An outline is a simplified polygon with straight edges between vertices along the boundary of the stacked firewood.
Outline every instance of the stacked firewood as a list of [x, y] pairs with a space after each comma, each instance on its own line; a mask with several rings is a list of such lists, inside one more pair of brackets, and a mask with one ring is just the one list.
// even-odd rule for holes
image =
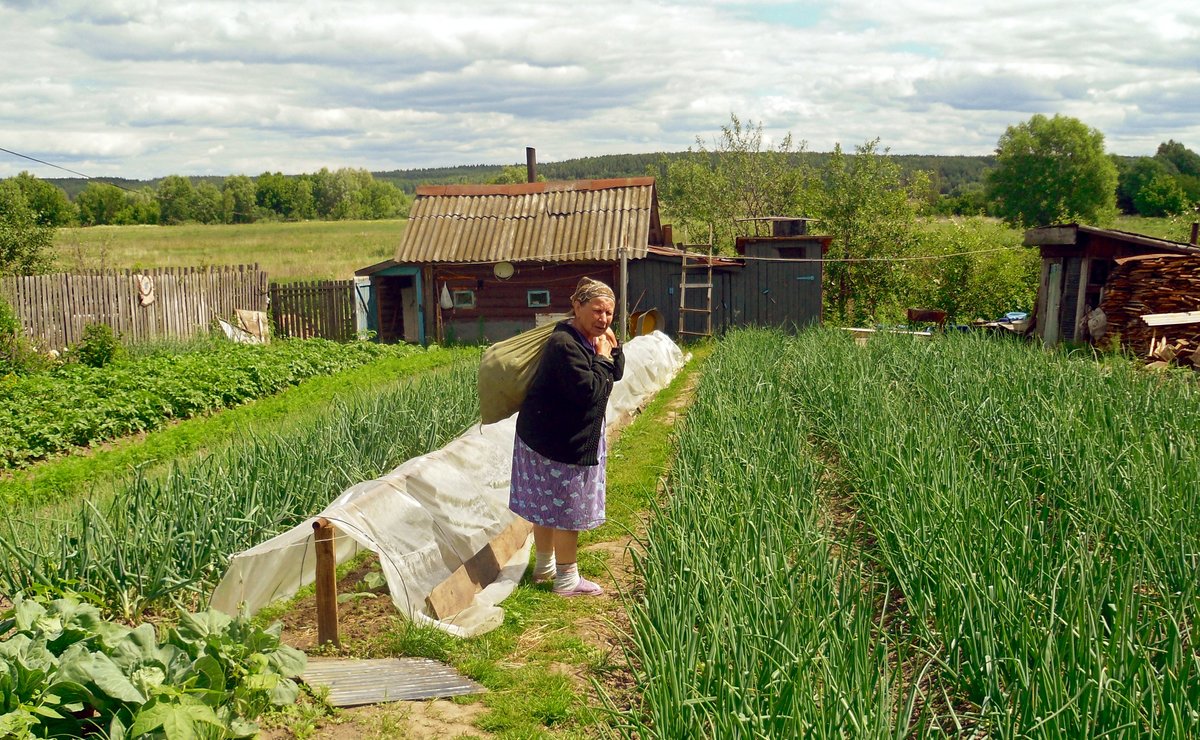
[[1146, 314], [1179, 313], [1200, 310], [1200, 255], [1132, 259], [1117, 265], [1109, 276], [1100, 308], [1107, 323], [1103, 342], [1118, 334], [1121, 345], [1156, 364], [1173, 362], [1200, 367], [1200, 323], [1187, 323], [1174, 325], [1150, 326], [1142, 318]]

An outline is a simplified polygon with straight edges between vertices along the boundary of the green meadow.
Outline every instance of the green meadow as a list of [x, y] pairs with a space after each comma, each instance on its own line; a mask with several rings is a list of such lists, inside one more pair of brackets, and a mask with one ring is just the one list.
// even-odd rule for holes
[[403, 234], [407, 220], [264, 222], [233, 225], [210, 225], [192, 224], [169, 226], [138, 225], [58, 229], [55, 245], [57, 268], [69, 272], [102, 269], [131, 269], [249, 264], [257, 263], [272, 280], [349, 279], [357, 269], [391, 258]]

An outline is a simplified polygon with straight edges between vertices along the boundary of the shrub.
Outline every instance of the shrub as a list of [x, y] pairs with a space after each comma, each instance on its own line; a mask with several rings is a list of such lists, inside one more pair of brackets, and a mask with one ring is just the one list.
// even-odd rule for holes
[[111, 327], [106, 324], [97, 323], [88, 325], [84, 328], [82, 340], [73, 350], [74, 357], [81, 363], [90, 367], [98, 368], [106, 366], [121, 355], [122, 349], [118, 338]]
[[22, 374], [42, 369], [48, 364], [48, 359], [39, 354], [24, 332], [22, 323], [8, 302], [0, 296], [0, 376]]

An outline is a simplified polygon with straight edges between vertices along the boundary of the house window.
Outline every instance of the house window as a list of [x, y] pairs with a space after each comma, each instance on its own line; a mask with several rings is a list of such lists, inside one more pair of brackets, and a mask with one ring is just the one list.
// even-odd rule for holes
[[452, 294], [454, 308], [468, 309], [472, 309], [476, 307], [475, 294], [474, 290], [455, 290]]
[[529, 290], [527, 293], [527, 306], [531, 308], [544, 308], [550, 306], [550, 294], [549, 290]]

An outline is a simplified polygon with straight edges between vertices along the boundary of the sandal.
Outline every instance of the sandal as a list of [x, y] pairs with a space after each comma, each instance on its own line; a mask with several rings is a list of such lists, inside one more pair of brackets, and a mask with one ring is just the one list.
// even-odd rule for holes
[[584, 578], [580, 578], [578, 583], [574, 589], [568, 590], [561, 590], [555, 589], [553, 593], [562, 597], [589, 596], [596, 596], [601, 595], [605, 592], [599, 585]]

